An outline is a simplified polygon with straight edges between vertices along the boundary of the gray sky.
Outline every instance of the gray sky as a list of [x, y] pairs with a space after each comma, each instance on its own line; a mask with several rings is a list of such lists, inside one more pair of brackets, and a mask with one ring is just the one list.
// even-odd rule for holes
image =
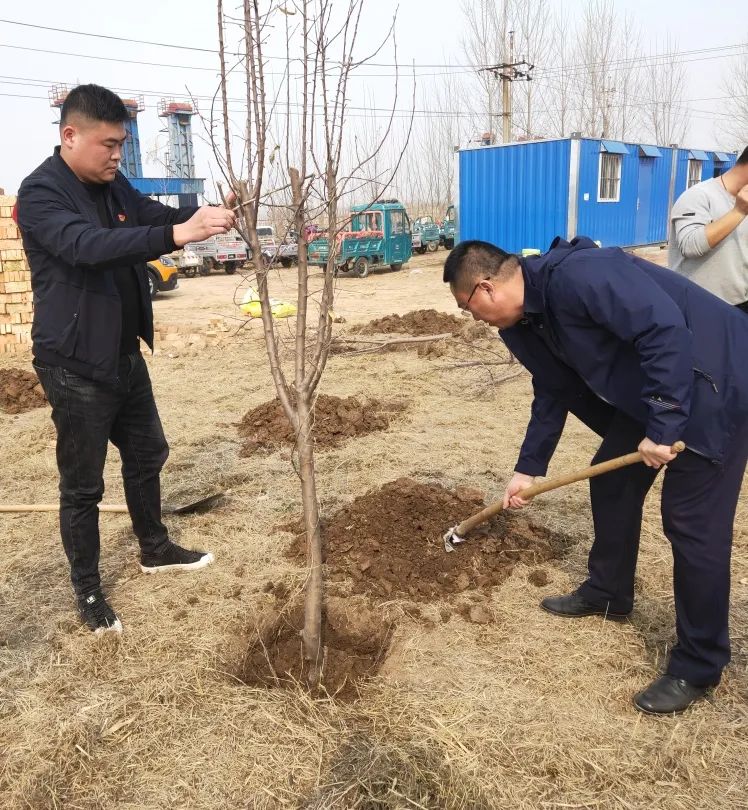
[[[184, 97], [187, 86], [198, 96], [209, 96], [215, 91], [217, 59], [213, 54], [39, 30], [0, 22], [0, 187], [13, 194], [24, 176], [47, 156], [56, 142], [55, 112], [49, 106], [47, 94], [53, 83], [95, 82], [114, 88], [122, 95], [145, 93], [146, 110], [139, 117], [145, 174], [153, 177], [164, 173], [160, 166], [147, 160], [147, 152], [164, 139], [155, 109], [160, 96]], [[29, 0], [25, 3], [0, 1], [0, 17], [26, 23], [209, 49], [216, 49], [215, 4], [210, 0], [129, 0], [125, 3], [103, 3], [99, 0], [76, 0], [72, 4], [49, 0]], [[720, 0], [718, 18], [694, 0], [661, 0], [657, 3], [631, 0], [615, 0], [618, 11], [631, 13], [642, 23], [644, 50], [655, 51], [655, 41], [669, 34], [678, 40], [678, 50], [704, 49], [748, 41], [748, 31], [743, 30], [745, 0]], [[465, 62], [461, 44], [462, 25], [458, 0], [400, 0], [397, 29], [398, 61], [407, 65], [461, 64]], [[721, 78], [730, 61], [724, 57], [703, 59], [709, 54], [689, 56], [687, 99], [693, 99], [689, 145], [706, 149], [723, 145], [717, 114], [724, 105]], [[356, 80], [352, 86], [350, 104], [364, 107], [383, 98], [383, 107], [389, 103], [392, 67], [368, 68], [369, 77]], [[397, 4], [394, 0], [371, 0], [362, 40], [362, 52], [382, 35]], [[196, 139], [197, 173], [210, 179], [210, 154], [207, 146]], [[440, 67], [418, 67], [420, 86], [439, 81]], [[583, 4], [568, 1], [564, 6], [575, 15]], [[409, 107], [409, 90], [404, 89], [398, 106]], [[352, 124], [364, 125], [364, 113], [352, 114]], [[386, 52], [378, 61], [393, 62], [391, 51]], [[156, 65], [130, 64], [121, 60], [160, 63]]]

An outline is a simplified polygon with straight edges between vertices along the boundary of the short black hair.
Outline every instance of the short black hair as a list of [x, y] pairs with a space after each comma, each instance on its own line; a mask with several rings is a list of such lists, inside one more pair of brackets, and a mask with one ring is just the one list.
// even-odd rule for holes
[[743, 165], [748, 164], [748, 145], [741, 154], [736, 161], [736, 165]]
[[76, 87], [68, 93], [62, 106], [60, 125], [64, 126], [74, 114], [80, 115], [92, 121], [115, 123], [124, 123], [130, 118], [129, 114], [121, 99], [114, 93], [107, 88], [94, 84], [85, 84]]
[[520, 265], [517, 257], [488, 242], [477, 240], [467, 240], [460, 243], [453, 248], [445, 262], [443, 276], [443, 281], [455, 287], [461, 285], [464, 280], [476, 278], [496, 278], [501, 281], [509, 278]]

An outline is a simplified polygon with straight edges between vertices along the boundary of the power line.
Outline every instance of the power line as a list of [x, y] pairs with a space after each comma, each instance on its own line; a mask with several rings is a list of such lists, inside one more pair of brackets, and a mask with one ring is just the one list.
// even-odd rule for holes
[[129, 43], [161, 47], [208, 53], [218, 55], [218, 50], [192, 46], [161, 42], [148, 41], [106, 34], [88, 32], [29, 23], [15, 20], [0, 19], [1, 23], [40, 30], [44, 30], [57, 33], [63, 33], [87, 37], [117, 41]]
[[[198, 100], [213, 100], [214, 96], [189, 93], [183, 89], [177, 90], [161, 90], [111, 86], [110, 89], [119, 93], [136, 94], [161, 98], [165, 97], [188, 96]], [[76, 83], [72, 81], [60, 81], [60, 79], [42, 79], [30, 77], [0, 75], [0, 84], [15, 84], [32, 87], [37, 86], [46, 88], [52, 85], [61, 83], [72, 86]], [[721, 101], [726, 100], [748, 98], [748, 94], [740, 95], [726, 95], [694, 98], [677, 101], [657, 102], [680, 105], [710, 101]], [[562, 86], [557, 82], [552, 82], [545, 79], [535, 81], [535, 85], [560, 90]], [[233, 102], [245, 102], [246, 98], [229, 96], [228, 101]], [[390, 109], [388, 108], [376, 108], [368, 105], [364, 107], [349, 107], [349, 109]], [[446, 115], [459, 114], [459, 111], [437, 111]], [[702, 111], [710, 114], [712, 111]]]
[[[10, 45], [0, 42], [0, 48], [5, 48], [30, 52], [50, 54], [118, 63], [202, 71], [208, 71], [218, 76], [220, 68], [191, 65], [178, 65], [171, 63], [160, 63], [141, 60], [134, 60], [121, 58], [54, 50], [43, 48], [35, 48], [28, 46]], [[351, 72], [349, 78], [354, 79], [389, 78], [401, 77], [408, 78], [412, 66], [402, 64], [392, 65], [401, 68], [400, 73], [386, 73], [382, 74]], [[269, 71], [265, 70], [264, 76], [287, 76], [291, 78], [301, 78], [303, 73], [289, 73], [285, 71]], [[417, 77], [452, 75], [456, 72], [447, 72], [445, 73], [417, 73]], [[337, 70], [329, 70], [328, 73], [335, 75]], [[458, 72], [473, 73], [472, 69]]]
[[[696, 55], [748, 48], [748, 41], [705, 48], [666, 52], [644, 56], [627, 57], [603, 62], [577, 63], [562, 67], [536, 68], [537, 72], [547, 74], [565, 72], [572, 70], [587, 70], [598, 67], [623, 66], [637, 65], [642, 59], [658, 61], [675, 57]], [[158, 47], [163, 47], [217, 55], [219, 50], [175, 43], [150, 41], [99, 33], [60, 28], [0, 18], [0, 23], [53, 32]], [[367, 62], [371, 67], [423, 68], [427, 69], [444, 68], [454, 71], [467, 72], [491, 67], [487, 64], [443, 63], [414, 63], [406, 64], [399, 62]], [[284, 56], [264, 55], [266, 59], [287, 62], [288, 58]], [[36, 49], [40, 51], [64, 55], [87, 56], [83, 54], [74, 54]], [[190, 66], [173, 66], [188, 69], [212, 69]], [[138, 64], [162, 66], [158, 63], [142, 62], [134, 62]], [[243, 56], [239, 52], [231, 56]], [[106, 58], [90, 56], [88, 58]]]

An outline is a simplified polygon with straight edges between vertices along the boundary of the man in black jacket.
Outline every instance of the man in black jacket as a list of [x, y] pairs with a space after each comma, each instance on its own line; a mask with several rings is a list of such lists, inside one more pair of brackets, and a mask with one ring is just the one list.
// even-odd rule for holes
[[212, 554], [184, 549], [170, 541], [161, 517], [160, 472], [169, 454], [145, 363], [140, 352], [140, 338], [153, 350], [153, 319], [145, 262], [189, 243], [227, 232], [234, 224], [234, 213], [222, 207], [171, 208], [139, 194], [118, 171], [128, 111], [113, 92], [95, 85], [81, 85], [70, 92], [61, 110], [61, 146], [21, 184], [18, 201], [18, 221], [31, 270], [34, 305], [33, 340], [34, 366], [51, 406], [57, 434], [57, 460], [60, 477], [60, 523], [63, 545], [71, 567], [71, 577], [81, 616], [95, 633], [110, 629], [121, 632], [122, 625], [102, 594], [98, 566], [100, 544], [97, 509], [104, 491], [103, 472], [109, 440], [120, 451], [126, 501], [141, 551], [140, 566], [145, 573], [201, 568], [213, 562]]

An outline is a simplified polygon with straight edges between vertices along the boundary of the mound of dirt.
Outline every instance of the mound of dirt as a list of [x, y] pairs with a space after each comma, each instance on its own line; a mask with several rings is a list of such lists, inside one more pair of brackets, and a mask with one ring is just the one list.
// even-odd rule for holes
[[[323, 691], [343, 701], [355, 699], [358, 695], [357, 684], [377, 673], [387, 653], [391, 636], [391, 628], [383, 623], [379, 612], [375, 613], [362, 601], [352, 605], [343, 600], [328, 598], [325, 602], [323, 617], [323, 656], [321, 686]], [[298, 604], [285, 614], [271, 616], [258, 628], [237, 674], [240, 680], [250, 686], [287, 687], [307, 683], [308, 665], [303, 659], [300, 632], [303, 626], [303, 605]]]
[[[365, 401], [354, 397], [343, 398], [322, 394], [316, 399], [314, 431], [318, 448], [334, 447], [348, 439], [388, 428], [392, 417], [403, 409], [400, 405], [393, 403], [383, 403], [374, 399]], [[294, 432], [278, 399], [276, 399], [254, 408], [243, 417], [238, 427], [240, 437], [247, 439], [240, 454], [247, 457], [259, 449], [276, 449], [280, 446], [295, 443]]]
[[0, 369], [0, 408], [7, 413], [16, 414], [44, 406], [47, 401], [40, 383], [35, 374], [14, 368]]
[[[557, 556], [563, 547], [563, 539], [544, 528], [533, 524], [520, 514], [503, 514], [471, 534], [470, 541], [452, 553], [445, 553], [442, 537], [447, 530], [484, 506], [482, 493], [463, 487], [452, 492], [438, 485], [421, 483], [407, 478], [401, 478], [357, 498], [325, 522], [323, 538], [325, 560], [330, 580], [351, 580], [354, 593], [366, 592], [381, 597], [405, 596], [418, 601], [431, 601], [473, 589], [489, 588], [500, 584], [508, 577], [517, 562], [535, 565]], [[293, 559], [304, 559], [305, 538], [298, 521], [282, 528], [297, 535], [288, 553]]]
[[364, 334], [379, 334], [402, 333], [414, 336], [421, 336], [446, 333], [457, 334], [465, 325], [466, 321], [458, 316], [437, 311], [433, 309], [411, 311], [403, 316], [394, 314], [370, 321], [370, 323], [350, 328], [349, 332]]

